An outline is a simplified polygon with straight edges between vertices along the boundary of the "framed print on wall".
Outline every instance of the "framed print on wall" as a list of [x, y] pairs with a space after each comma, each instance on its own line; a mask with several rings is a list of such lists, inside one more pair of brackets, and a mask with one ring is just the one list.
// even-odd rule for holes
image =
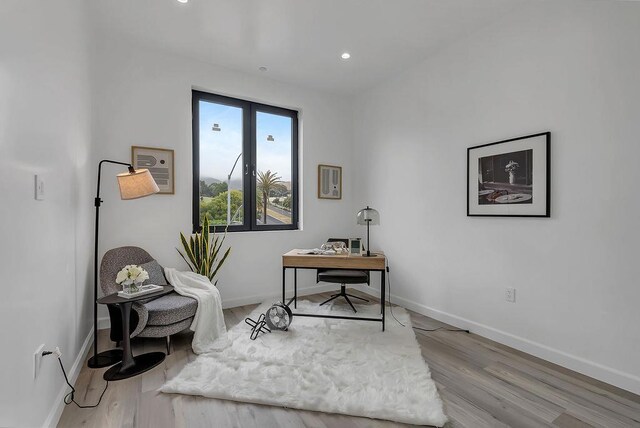
[[318, 198], [323, 199], [342, 199], [342, 168], [338, 166], [326, 165], [318, 165]]
[[148, 169], [160, 189], [159, 194], [174, 194], [174, 151], [169, 149], [156, 148], [136, 146], [132, 146], [132, 164], [134, 169], [143, 168]]
[[550, 131], [467, 148], [467, 216], [550, 217]]

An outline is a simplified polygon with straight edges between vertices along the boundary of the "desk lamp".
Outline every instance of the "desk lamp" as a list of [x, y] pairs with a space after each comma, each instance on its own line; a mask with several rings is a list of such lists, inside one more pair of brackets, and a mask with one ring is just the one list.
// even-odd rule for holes
[[370, 249], [369, 235], [369, 231], [370, 225], [379, 225], [379, 212], [376, 210], [368, 206], [357, 213], [357, 223], [360, 225], [367, 225], [367, 251], [365, 257], [375, 257], [377, 254], [371, 254]]
[[122, 360], [122, 350], [118, 349], [109, 350], [98, 354], [97, 317], [98, 281], [98, 257], [99, 217], [99, 209], [102, 202], [100, 198], [101, 169], [103, 163], [108, 163], [122, 165], [128, 167], [128, 172], [117, 175], [121, 199], [125, 200], [141, 198], [159, 192], [158, 186], [150, 173], [147, 169], [143, 169], [135, 170], [131, 164], [116, 161], [106, 160], [99, 161], [97, 184], [97, 192], [94, 204], [96, 208], [95, 223], [94, 272], [94, 348], [93, 355], [88, 361], [88, 367], [93, 368], [99, 368], [114, 365]]

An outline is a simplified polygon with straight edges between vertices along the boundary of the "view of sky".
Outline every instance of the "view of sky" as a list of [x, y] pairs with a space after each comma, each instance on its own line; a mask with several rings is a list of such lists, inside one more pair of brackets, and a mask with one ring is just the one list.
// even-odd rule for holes
[[[291, 181], [291, 118], [265, 113], [257, 112], [257, 171], [263, 171], [270, 170], [277, 173], [284, 181]], [[272, 135], [275, 141], [267, 141], [268, 135]]]
[[[221, 181], [225, 181], [237, 157], [242, 151], [242, 108], [228, 106], [200, 100], [200, 177], [211, 177]], [[266, 113], [257, 112], [257, 167], [258, 171], [270, 170], [277, 173], [285, 181], [291, 181], [291, 118]], [[238, 181], [242, 179], [244, 165], [242, 157], [232, 175], [232, 181]], [[218, 124], [221, 130], [216, 132], [212, 130], [213, 124]], [[275, 141], [267, 141], [268, 135], [272, 135]]]

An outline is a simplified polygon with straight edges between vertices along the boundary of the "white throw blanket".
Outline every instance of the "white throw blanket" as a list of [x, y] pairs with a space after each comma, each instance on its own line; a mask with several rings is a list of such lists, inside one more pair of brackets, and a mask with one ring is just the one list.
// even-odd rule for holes
[[196, 299], [198, 304], [196, 312], [190, 328], [194, 333], [192, 348], [196, 355], [222, 349], [228, 345], [227, 332], [223, 314], [220, 294], [217, 288], [206, 277], [193, 272], [180, 272], [173, 268], [165, 268], [165, 275], [170, 285], [172, 285], [178, 294]]

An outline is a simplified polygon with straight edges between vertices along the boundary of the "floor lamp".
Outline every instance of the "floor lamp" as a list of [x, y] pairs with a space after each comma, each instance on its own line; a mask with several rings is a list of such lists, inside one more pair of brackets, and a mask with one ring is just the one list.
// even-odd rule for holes
[[367, 225], [367, 253], [362, 256], [371, 257], [375, 257], [377, 254], [371, 254], [370, 250], [369, 235], [369, 231], [370, 225], [380, 225], [379, 220], [380, 220], [378, 211], [368, 206], [367, 207], [359, 211], [357, 215], [357, 223], [360, 225]]
[[126, 200], [144, 197], [159, 192], [159, 188], [148, 170], [144, 169], [135, 170], [131, 164], [127, 163], [109, 160], [103, 160], [99, 162], [97, 184], [97, 191], [94, 203], [96, 209], [95, 220], [94, 275], [94, 350], [93, 355], [88, 361], [88, 367], [93, 368], [99, 368], [114, 365], [122, 360], [122, 350], [118, 349], [109, 350], [98, 354], [97, 317], [98, 281], [98, 260], [99, 216], [99, 211], [102, 201], [100, 197], [101, 171], [103, 163], [117, 164], [128, 167], [128, 172], [117, 175], [121, 199]]

